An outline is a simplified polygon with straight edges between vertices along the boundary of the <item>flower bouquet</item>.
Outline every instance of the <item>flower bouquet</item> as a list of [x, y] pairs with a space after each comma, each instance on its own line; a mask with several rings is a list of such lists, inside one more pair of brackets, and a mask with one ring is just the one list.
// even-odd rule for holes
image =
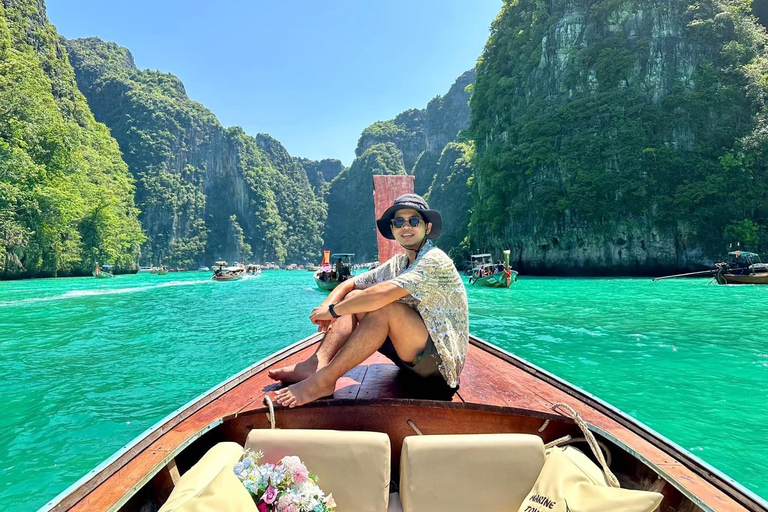
[[234, 467], [235, 474], [252, 496], [259, 512], [332, 512], [336, 510], [336, 504], [331, 494], [326, 495], [317, 485], [317, 476], [310, 474], [306, 467], [297, 456], [287, 456], [283, 458], [276, 464], [259, 464], [264, 453], [246, 450], [243, 460], [237, 463]]

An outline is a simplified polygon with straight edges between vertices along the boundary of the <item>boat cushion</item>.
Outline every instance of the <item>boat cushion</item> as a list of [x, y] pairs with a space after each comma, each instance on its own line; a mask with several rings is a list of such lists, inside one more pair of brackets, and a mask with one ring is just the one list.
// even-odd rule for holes
[[[240, 459], [243, 453], [243, 447], [233, 442], [222, 442], [213, 447], [191, 468], [182, 475], [176, 484], [168, 499], [158, 512], [173, 512], [179, 510], [182, 505], [202, 492], [216, 479], [225, 467], [234, 476], [233, 470], [234, 466]], [[235, 480], [239, 483], [236, 476]]]
[[177, 508], [175, 512], [258, 512], [257, 507], [253, 499], [242, 483], [235, 475], [232, 468], [224, 467], [214, 479], [196, 495]]
[[[518, 508], [518, 512], [534, 512], [538, 511], [557, 512], [651, 512], [657, 508], [663, 496], [658, 493], [609, 487], [602, 481], [595, 478], [595, 468], [586, 471], [583, 466], [584, 460], [577, 462], [559, 448], [553, 448], [549, 454], [540, 475], [522, 505]], [[585, 457], [590, 464], [595, 465]]]
[[327, 494], [332, 493], [339, 512], [386, 512], [388, 506], [391, 454], [389, 437], [384, 433], [302, 429], [254, 429], [249, 434], [246, 444], [247, 449], [264, 452], [262, 463], [276, 463], [286, 455], [298, 456], [311, 473], [318, 476], [318, 486]]
[[401, 452], [400, 495], [403, 512], [445, 512], [458, 511], [508, 512], [519, 507], [535, 482], [545, 461], [543, 441], [537, 436], [521, 434], [467, 434], [463, 435], [435, 435], [413, 436], [405, 438]]

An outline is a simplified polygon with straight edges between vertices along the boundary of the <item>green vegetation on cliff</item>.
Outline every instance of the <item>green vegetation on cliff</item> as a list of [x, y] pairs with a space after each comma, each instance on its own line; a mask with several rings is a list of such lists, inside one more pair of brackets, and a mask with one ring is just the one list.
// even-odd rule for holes
[[491, 35], [478, 65], [472, 104], [471, 136], [477, 147], [471, 238], [473, 246], [499, 249], [513, 245], [519, 264], [543, 271], [551, 266], [576, 272], [704, 265], [722, 253], [729, 243], [751, 241], [753, 250], [766, 249], [768, 242], [768, 132], [765, 128], [768, 63], [765, 31], [751, 20], [751, 0], [708, 0], [660, 3], [649, 0], [562, 1], [507, 0], [492, 27]]
[[250, 137], [239, 128], [224, 129], [211, 111], [188, 98], [181, 80], [170, 74], [137, 69], [129, 50], [97, 38], [66, 41], [79, 84], [97, 118], [108, 126], [119, 143], [130, 170], [137, 179], [136, 201], [142, 212], [141, 219], [148, 236], [142, 255], [143, 262], [161, 262], [189, 266], [218, 259], [236, 260], [253, 257], [258, 261], [300, 261], [317, 258], [320, 253], [322, 227], [325, 220], [325, 206], [312, 189], [304, 170], [277, 141], [265, 135]]
[[0, 4], [0, 272], [3, 277], [72, 275], [90, 273], [96, 263], [111, 263], [125, 269], [135, 264], [140, 244], [144, 241], [133, 200], [134, 185], [117, 145], [105, 126], [95, 121], [84, 98], [76, 87], [74, 74], [54, 28], [48, 22], [39, 2], [3, 0]]

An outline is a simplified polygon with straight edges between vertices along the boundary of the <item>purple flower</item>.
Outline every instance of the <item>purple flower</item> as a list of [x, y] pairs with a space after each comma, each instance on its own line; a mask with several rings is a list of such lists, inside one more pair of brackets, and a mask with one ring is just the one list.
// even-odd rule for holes
[[268, 512], [268, 508], [266, 503], [262, 502], [261, 502], [257, 504], [257, 508], [258, 512]]
[[263, 496], [262, 495], [262, 500], [266, 503], [270, 505], [274, 503], [277, 497], [277, 489], [271, 485], [267, 487], [267, 488]]

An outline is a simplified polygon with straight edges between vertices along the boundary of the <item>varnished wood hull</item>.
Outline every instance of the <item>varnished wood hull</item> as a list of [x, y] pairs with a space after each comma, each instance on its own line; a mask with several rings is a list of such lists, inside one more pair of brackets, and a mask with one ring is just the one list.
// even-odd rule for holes
[[719, 284], [768, 284], [768, 274], [763, 273], [759, 274], [749, 275], [721, 274], [722, 273], [717, 273], [716, 278]]
[[[517, 432], [539, 435], [546, 443], [567, 434], [580, 435], [577, 426], [570, 420], [552, 412], [551, 405], [564, 401], [580, 412], [596, 435], [609, 447], [613, 457], [612, 469], [624, 487], [660, 491], [665, 497], [659, 510], [666, 512], [691, 512], [701, 510], [721, 512], [768, 511], [768, 504], [681, 448], [597, 398], [535, 366], [473, 337], [458, 392], [449, 398], [433, 396], [427, 390], [418, 395], [396, 366], [377, 353], [339, 380], [332, 399], [324, 399], [296, 409], [276, 408], [277, 427], [377, 431], [387, 433], [391, 439], [393, 468], [397, 468], [404, 437], [415, 434], [405, 420], [413, 421], [425, 434]], [[266, 376], [268, 368], [297, 363], [313, 353], [322, 335], [317, 334], [270, 356], [177, 410], [49, 503], [41, 511], [111, 511], [156, 510], [167, 498], [179, 473], [183, 474], [214, 444], [228, 439], [243, 444], [250, 429], [269, 428], [262, 397], [280, 387]]]
[[244, 270], [243, 272], [235, 275], [215, 275], [211, 278], [216, 281], [233, 281], [241, 279], [245, 274]]

